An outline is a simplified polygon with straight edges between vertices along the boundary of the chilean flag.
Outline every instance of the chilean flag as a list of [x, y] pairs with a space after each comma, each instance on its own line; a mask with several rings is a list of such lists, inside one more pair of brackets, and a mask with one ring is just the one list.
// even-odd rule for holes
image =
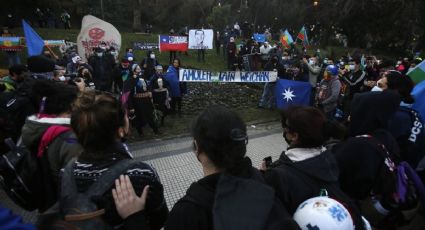
[[187, 51], [188, 49], [188, 40], [187, 36], [174, 36], [164, 35], [160, 35], [159, 38], [159, 47], [160, 51]]

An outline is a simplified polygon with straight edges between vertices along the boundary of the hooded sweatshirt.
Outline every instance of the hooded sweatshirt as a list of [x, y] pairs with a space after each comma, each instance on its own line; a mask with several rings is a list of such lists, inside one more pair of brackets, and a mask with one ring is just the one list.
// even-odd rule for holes
[[352, 219], [356, 226], [356, 229], [363, 229], [363, 224], [360, 213], [356, 206], [351, 200], [338, 186], [338, 178], [339, 170], [336, 162], [331, 152], [320, 148], [291, 148], [281, 154], [280, 159], [272, 164], [271, 168], [265, 171], [264, 176], [268, 184], [274, 188], [277, 196], [292, 216], [301, 203], [308, 199], [319, 196], [324, 188], [329, 196], [343, 203], [346, 208], [350, 211]]
[[250, 158], [245, 158], [242, 164], [242, 169], [240, 175], [234, 176], [224, 173], [216, 173], [203, 178], [190, 186], [185, 196], [175, 204], [166, 223], [165, 230], [178, 230], [182, 229], [189, 230], [238, 229], [300, 229], [297, 225], [275, 197], [273, 189], [266, 185], [258, 170], [252, 168]]

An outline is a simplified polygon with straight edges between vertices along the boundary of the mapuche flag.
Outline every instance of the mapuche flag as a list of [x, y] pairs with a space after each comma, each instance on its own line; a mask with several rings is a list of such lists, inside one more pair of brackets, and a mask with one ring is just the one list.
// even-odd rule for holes
[[160, 51], [187, 51], [188, 49], [188, 37], [186, 36], [174, 36], [164, 35], [160, 35], [159, 38], [159, 47]]
[[297, 39], [300, 39], [302, 42], [304, 46], [309, 45], [307, 33], [305, 27], [306, 26], [303, 26], [297, 36]]
[[282, 44], [287, 48], [291, 47], [290, 46], [294, 41], [292, 37], [288, 31], [289, 30], [285, 30], [283, 34], [280, 39]]

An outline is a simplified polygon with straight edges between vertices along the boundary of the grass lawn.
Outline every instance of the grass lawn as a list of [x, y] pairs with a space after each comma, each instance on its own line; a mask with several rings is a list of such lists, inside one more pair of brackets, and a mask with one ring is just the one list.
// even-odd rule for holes
[[[222, 56], [218, 57], [215, 52], [215, 50], [207, 50], [205, 57], [206, 63], [197, 62], [197, 51], [189, 50], [188, 55], [180, 55], [182, 65], [200, 69], [204, 69], [216, 71], [223, 70], [227, 67]], [[79, 30], [50, 29], [34, 28], [37, 33], [45, 40], [60, 40], [65, 39], [76, 42]], [[120, 56], [124, 55], [125, 48], [129, 47], [133, 47], [133, 42], [158, 42], [158, 35], [149, 35], [130, 33], [122, 33], [122, 46]], [[169, 65], [169, 52], [161, 52], [157, 51], [156, 55], [159, 61], [163, 65]], [[5, 52], [0, 52], [0, 68], [7, 69], [7, 60]], [[135, 50], [136, 60], [141, 61], [146, 57], [146, 51]], [[27, 58], [27, 53], [25, 49], [19, 53], [22, 62]], [[12, 30], [17, 36], [24, 36], [22, 28]], [[53, 50], [59, 55], [59, 50], [55, 49]]]

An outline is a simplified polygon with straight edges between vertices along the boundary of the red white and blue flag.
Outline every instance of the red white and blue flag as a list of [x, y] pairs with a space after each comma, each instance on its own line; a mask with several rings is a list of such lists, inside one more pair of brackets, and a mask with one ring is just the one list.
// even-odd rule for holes
[[159, 38], [159, 47], [160, 51], [187, 51], [188, 49], [188, 37], [186, 36], [174, 36], [164, 35], [160, 35]]

